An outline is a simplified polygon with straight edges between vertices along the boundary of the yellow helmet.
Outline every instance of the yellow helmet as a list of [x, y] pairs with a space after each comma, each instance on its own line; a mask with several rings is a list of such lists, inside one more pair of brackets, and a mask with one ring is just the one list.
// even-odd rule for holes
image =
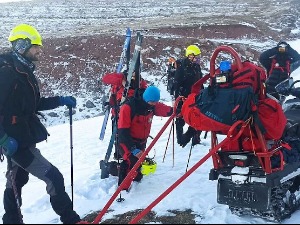
[[19, 39], [27, 39], [27, 38], [31, 41], [31, 45], [37, 45], [42, 46], [42, 40], [41, 36], [37, 30], [33, 27], [27, 24], [21, 24], [16, 26], [15, 26], [10, 33], [9, 37], [8, 38], [9, 41], [12, 42]]
[[194, 54], [196, 56], [201, 54], [201, 51], [199, 47], [195, 45], [191, 45], [187, 47], [186, 50], [185, 56], [187, 57], [191, 54]]
[[156, 170], [157, 166], [156, 162], [152, 159], [148, 158], [146, 158], [142, 164], [141, 171], [142, 174], [145, 175], [149, 175], [150, 173], [154, 174]]

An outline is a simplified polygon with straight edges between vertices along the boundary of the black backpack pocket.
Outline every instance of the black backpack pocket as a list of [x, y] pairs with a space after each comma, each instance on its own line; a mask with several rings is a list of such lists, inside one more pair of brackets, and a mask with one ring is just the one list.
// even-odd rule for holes
[[239, 120], [243, 120], [244, 121], [250, 117], [251, 113], [251, 102], [253, 98], [254, 94], [252, 88], [250, 87], [238, 89], [228, 88], [211, 88], [209, 87], [202, 90], [201, 94], [197, 97], [196, 102], [197, 107], [200, 109], [201, 113], [205, 115], [211, 119], [216, 121], [227, 125], [231, 125], [235, 122]]

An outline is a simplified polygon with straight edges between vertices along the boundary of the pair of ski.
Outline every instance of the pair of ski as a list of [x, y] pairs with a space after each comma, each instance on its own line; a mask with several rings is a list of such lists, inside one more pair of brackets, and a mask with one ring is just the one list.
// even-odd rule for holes
[[[131, 31], [128, 27], [126, 33], [126, 37], [122, 51], [120, 59], [116, 72], [120, 73], [125, 63], [126, 63], [126, 69], [128, 73], [125, 86], [124, 85], [124, 90], [122, 95], [121, 104], [126, 100], [129, 88], [130, 88], [131, 80], [133, 75], [136, 70], [136, 66], [140, 64], [140, 54], [143, 37], [139, 31], [137, 34], [136, 41], [132, 58], [129, 63], [130, 53]], [[101, 179], [109, 178], [109, 164], [108, 162], [110, 158], [115, 141], [117, 138], [117, 127], [118, 117], [117, 113], [118, 111], [119, 105], [116, 105], [115, 108], [116, 115], [112, 122], [112, 132], [109, 143], [104, 160], [100, 160]], [[102, 140], [104, 139], [105, 133], [106, 128], [112, 106], [107, 103], [99, 139]], [[110, 92], [109, 101], [111, 97], [112, 92]]]
[[[121, 54], [117, 69], [116, 70], [117, 73], [120, 73], [122, 69], [124, 64], [126, 63], [127, 67], [128, 66], [130, 54], [130, 49], [131, 35], [131, 31], [128, 27], [126, 31], [126, 36], [125, 40]], [[106, 104], [105, 108], [105, 112], [102, 126], [99, 139], [102, 140], [104, 139], [105, 133], [106, 128], [110, 113], [112, 107], [110, 104]], [[110, 100], [112, 93], [112, 91], [110, 91], [108, 100]]]

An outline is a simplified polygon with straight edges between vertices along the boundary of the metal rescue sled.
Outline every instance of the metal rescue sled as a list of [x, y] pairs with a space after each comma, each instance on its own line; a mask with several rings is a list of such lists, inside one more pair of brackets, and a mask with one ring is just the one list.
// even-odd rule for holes
[[[209, 152], [176, 181], [145, 209], [128, 223], [135, 224], [142, 218], [157, 204], [199, 167], [208, 159], [211, 157], [213, 161], [213, 167], [210, 172], [209, 179], [218, 181], [217, 190], [217, 203], [228, 205], [232, 213], [240, 215], [249, 214], [267, 219], [273, 221], [281, 221], [291, 215], [300, 205], [299, 182], [300, 164], [300, 144], [297, 146], [299, 139], [296, 133], [300, 119], [295, 119], [295, 114], [300, 116], [300, 108], [298, 99], [285, 112], [288, 124], [282, 137], [276, 139], [267, 137], [261, 128], [259, 123], [256, 123], [252, 116], [244, 120], [238, 120], [232, 124], [226, 132], [211, 131], [211, 147]], [[186, 100], [180, 96], [175, 102], [173, 115], [169, 118], [157, 135], [150, 144], [136, 164], [131, 170], [125, 179], [92, 223], [99, 223], [106, 212], [118, 195], [122, 189], [122, 184], [127, 182], [135, 177], [136, 169], [144, 160], [148, 153], [172, 121], [176, 116], [176, 107], [179, 101]], [[203, 84], [207, 80], [213, 81], [218, 71], [215, 67], [216, 61], [221, 52], [231, 55], [235, 61], [238, 71], [243, 70], [243, 64], [240, 58], [234, 49], [228, 46], [219, 46], [213, 54], [210, 63], [210, 73], [198, 81]], [[248, 146], [241, 144], [241, 140], [245, 140], [248, 134]], [[292, 152], [296, 159], [291, 161]], [[218, 138], [223, 140], [219, 143]], [[289, 90], [293, 89], [290, 85]]]

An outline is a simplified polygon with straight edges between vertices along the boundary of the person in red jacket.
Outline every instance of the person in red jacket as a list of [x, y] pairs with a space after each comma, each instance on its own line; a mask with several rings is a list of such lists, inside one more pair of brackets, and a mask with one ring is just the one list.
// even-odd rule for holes
[[[134, 97], [130, 98], [121, 106], [119, 115], [118, 126], [119, 143], [120, 147], [120, 152], [123, 156], [123, 160], [120, 165], [119, 180], [119, 185], [120, 185], [130, 170], [135, 164], [139, 158], [142, 154], [146, 147], [147, 139], [150, 133], [153, 118], [154, 114], [156, 116], [168, 117], [171, 116], [173, 112], [173, 108], [164, 104], [159, 102], [160, 98], [160, 91], [157, 87], [153, 86], [149, 86], [144, 92], [141, 97]], [[134, 179], [134, 181], [140, 181], [143, 177], [140, 171], [140, 167], [139, 167], [137, 175]], [[130, 182], [129, 185], [123, 189], [128, 189], [130, 185]]]
[[[117, 119], [116, 116], [119, 112], [119, 106], [122, 99], [125, 83], [126, 85], [126, 75], [123, 73], [106, 73], [102, 78], [102, 82], [106, 84], [108, 84], [112, 86], [110, 92], [111, 90], [111, 95], [108, 103], [105, 103], [110, 105], [112, 110], [111, 111], [112, 116], [111, 119], [113, 120]], [[133, 78], [127, 93], [127, 98], [134, 96], [135, 94], [134, 80], [135, 76], [133, 74]], [[139, 89], [144, 90], [147, 88], [147, 83], [144, 79], [140, 78], [140, 85]], [[119, 153], [118, 152], [118, 148], [116, 148], [116, 150], [114, 154], [114, 158], [116, 159], [120, 159], [121, 157]]]

